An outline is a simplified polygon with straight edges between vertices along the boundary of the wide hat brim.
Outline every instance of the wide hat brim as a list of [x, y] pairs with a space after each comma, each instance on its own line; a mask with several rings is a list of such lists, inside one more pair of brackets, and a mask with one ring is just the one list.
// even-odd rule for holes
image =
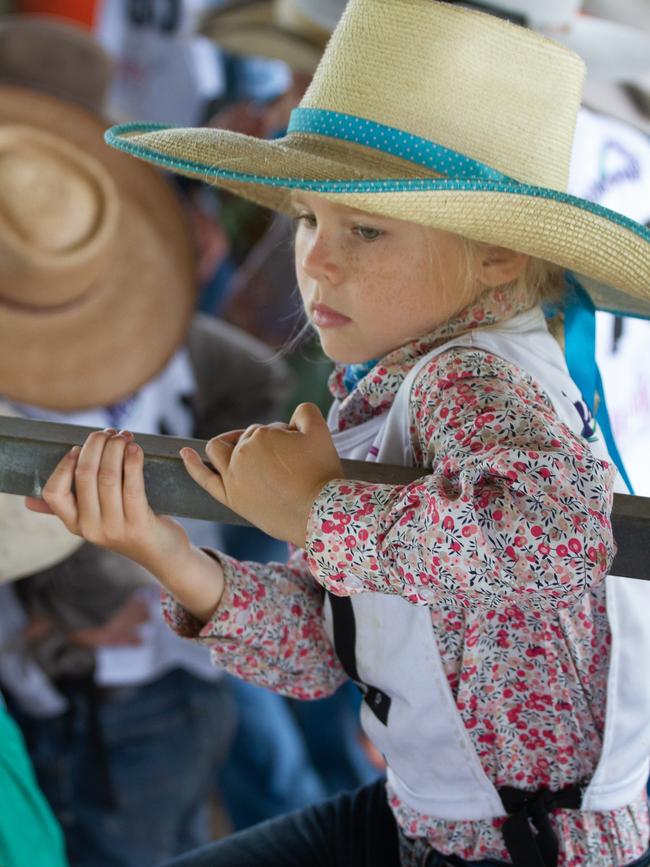
[[447, 179], [410, 162], [362, 146], [318, 136], [291, 134], [271, 142], [224, 130], [210, 129], [178, 129], [132, 124], [113, 128], [107, 134], [107, 142], [122, 151], [178, 173], [204, 180], [271, 209], [291, 214], [290, 191], [307, 190], [349, 207], [441, 229], [481, 242], [507, 247], [554, 263], [579, 274], [595, 305], [600, 309], [650, 318], [650, 231], [620, 214], [558, 190], [507, 180]]
[[77, 303], [41, 309], [3, 302], [0, 285], [0, 394], [14, 401], [62, 412], [114, 404], [133, 393], [161, 370], [185, 336], [193, 310], [197, 289], [193, 251], [182, 209], [166, 180], [154, 169], [126, 157], [103, 143], [104, 120], [67, 102], [21, 88], [5, 87], [0, 89], [0, 125], [18, 124], [57, 135], [99, 161], [113, 180], [119, 195], [119, 222], [108, 265], [100, 277]]
[[273, 19], [274, 0], [233, 0], [207, 9], [201, 16], [197, 25], [197, 33], [210, 37], [215, 33], [242, 26], [249, 26], [255, 24], [264, 25], [270, 23]]

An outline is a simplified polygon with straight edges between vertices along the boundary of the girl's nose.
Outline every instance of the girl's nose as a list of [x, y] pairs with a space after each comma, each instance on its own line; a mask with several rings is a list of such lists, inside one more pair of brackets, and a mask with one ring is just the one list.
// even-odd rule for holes
[[302, 258], [302, 268], [308, 276], [315, 280], [326, 280], [331, 284], [336, 285], [341, 279], [342, 271], [339, 254], [334, 240], [320, 229], [312, 233], [305, 246]]

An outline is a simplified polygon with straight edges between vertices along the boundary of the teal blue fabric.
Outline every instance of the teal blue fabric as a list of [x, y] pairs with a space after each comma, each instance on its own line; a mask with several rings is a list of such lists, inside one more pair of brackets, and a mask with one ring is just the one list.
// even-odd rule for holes
[[62, 833], [37, 783], [20, 731], [1, 703], [0, 706], [0, 867], [67, 867]]
[[351, 393], [356, 386], [378, 363], [378, 359], [372, 359], [366, 362], [346, 365], [343, 377], [343, 383], [348, 393]]
[[[631, 494], [633, 489], [615, 441], [607, 407], [601, 376], [596, 361], [596, 331], [595, 308], [587, 292], [571, 272], [566, 272], [567, 292], [565, 297], [564, 314], [565, 355], [569, 372], [573, 380], [579, 388], [590, 412], [594, 415], [603, 435], [609, 453]], [[598, 397], [598, 407], [594, 414], [594, 406]]]
[[355, 116], [334, 111], [309, 108], [297, 108], [292, 111], [288, 131], [318, 134], [374, 148], [431, 169], [447, 177], [515, 182], [512, 178], [482, 163], [427, 139], [393, 127]]

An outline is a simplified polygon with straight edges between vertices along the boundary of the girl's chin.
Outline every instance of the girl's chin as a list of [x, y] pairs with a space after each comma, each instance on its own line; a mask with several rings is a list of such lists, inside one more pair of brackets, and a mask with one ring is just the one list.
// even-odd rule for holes
[[345, 340], [341, 334], [338, 338], [330, 332], [319, 332], [320, 342], [325, 355], [333, 361], [339, 364], [362, 364], [367, 362], [372, 359], [377, 359], [382, 357], [387, 353], [382, 349], [377, 349], [374, 353], [371, 347], [367, 349], [359, 345], [359, 341], [354, 341], [349, 339]]
[[329, 347], [322, 343], [322, 348], [325, 354], [329, 359], [338, 364], [348, 365], [357, 364], [363, 364], [378, 356], [368, 355], [361, 355], [357, 352], [346, 352], [333, 347]]

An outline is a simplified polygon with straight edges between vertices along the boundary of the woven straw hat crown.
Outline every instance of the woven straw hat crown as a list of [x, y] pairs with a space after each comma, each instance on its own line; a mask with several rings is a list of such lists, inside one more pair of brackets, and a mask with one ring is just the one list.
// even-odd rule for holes
[[[301, 105], [364, 117], [427, 139], [484, 163], [521, 182], [566, 191], [572, 141], [585, 71], [582, 60], [556, 43], [489, 17], [440, 3], [369, 0], [350, 6], [345, 14], [356, 18], [357, 27], [344, 26], [337, 29]], [[357, 38], [361, 25], [365, 31], [364, 39]]]

